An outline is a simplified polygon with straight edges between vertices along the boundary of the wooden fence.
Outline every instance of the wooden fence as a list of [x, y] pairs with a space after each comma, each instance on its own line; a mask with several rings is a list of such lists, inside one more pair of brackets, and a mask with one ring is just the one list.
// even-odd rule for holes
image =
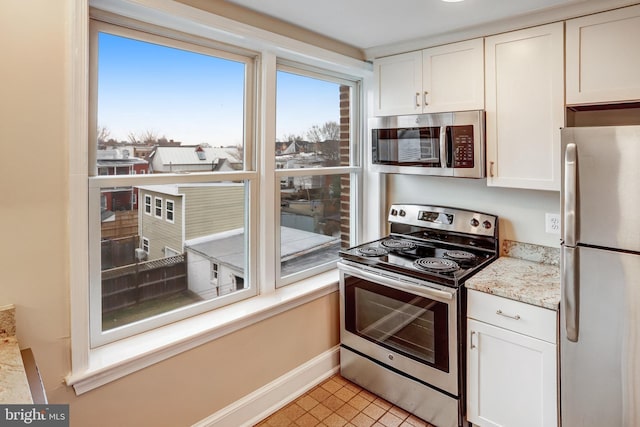
[[142, 302], [188, 290], [187, 281], [185, 254], [171, 257], [114, 268], [102, 271], [102, 312], [105, 313]]

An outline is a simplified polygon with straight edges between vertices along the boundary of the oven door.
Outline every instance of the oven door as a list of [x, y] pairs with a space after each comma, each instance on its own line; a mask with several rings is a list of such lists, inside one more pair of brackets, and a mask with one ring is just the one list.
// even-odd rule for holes
[[414, 378], [458, 397], [457, 329], [458, 325], [457, 304], [457, 289], [437, 285], [427, 286], [411, 283], [401, 276], [385, 272], [384, 276], [363, 266], [355, 266], [340, 262], [338, 266], [340, 271], [340, 333], [342, 345], [396, 371]]

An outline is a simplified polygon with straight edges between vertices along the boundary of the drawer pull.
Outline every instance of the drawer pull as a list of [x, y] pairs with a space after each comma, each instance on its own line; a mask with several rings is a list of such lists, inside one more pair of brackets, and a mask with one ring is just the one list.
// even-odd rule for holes
[[521, 316], [517, 314], [515, 315], [511, 315], [503, 313], [502, 310], [497, 310], [496, 313], [498, 315], [510, 318], [516, 320], [520, 320]]

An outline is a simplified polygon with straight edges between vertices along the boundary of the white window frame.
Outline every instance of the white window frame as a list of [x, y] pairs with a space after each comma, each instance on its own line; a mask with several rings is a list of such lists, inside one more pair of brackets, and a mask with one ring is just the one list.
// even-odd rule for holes
[[[242, 132], [246, 139], [244, 145], [244, 170], [231, 172], [203, 172], [184, 174], [165, 173], [161, 174], [139, 174], [95, 176], [95, 166], [90, 162], [88, 166], [89, 197], [90, 241], [90, 291], [90, 341], [92, 348], [97, 348], [106, 344], [166, 325], [215, 308], [255, 296], [258, 292], [258, 284], [255, 278], [256, 255], [251, 252], [256, 250], [255, 235], [256, 214], [251, 210], [257, 189], [259, 176], [255, 170], [254, 153], [254, 99], [256, 67], [255, 54], [244, 51], [242, 55], [238, 53], [220, 50], [217, 45], [205, 46], [206, 42], [199, 40], [198, 44], [183, 40], [180, 34], [151, 27], [144, 31], [128, 27], [128, 22], [118, 25], [94, 19], [89, 27], [93, 45], [97, 47], [98, 34], [102, 32], [181, 49], [243, 63], [245, 64], [245, 86], [243, 92], [245, 99], [245, 124]], [[153, 184], [214, 183], [231, 181], [244, 182], [245, 194], [245, 248], [247, 255], [245, 266], [245, 282], [249, 284], [248, 288], [228, 295], [189, 306], [118, 328], [102, 331], [101, 326], [101, 317], [94, 313], [101, 313], [101, 283], [100, 258], [93, 252], [99, 252], [100, 226], [91, 192], [104, 187], [137, 186]], [[153, 194], [152, 216], [160, 220], [165, 218], [165, 198]], [[92, 102], [89, 106], [89, 131], [95, 133], [97, 117], [97, 93], [94, 89]], [[92, 56], [93, 64], [90, 68], [91, 87], [97, 87], [97, 53]], [[90, 140], [96, 138], [90, 135]]]
[[148, 238], [144, 237], [142, 237], [141, 240], [141, 249], [142, 249], [148, 254], [150, 250], [150, 243]]
[[155, 218], [162, 219], [163, 217], [163, 206], [164, 208], [163, 198], [156, 196], [154, 196], [153, 205], [153, 215]]
[[[175, 204], [174, 200], [170, 199], [165, 199], [164, 206], [165, 204], [165, 217], [166, 221], [173, 224], [175, 221]], [[170, 210], [169, 205], [171, 205], [171, 209]], [[169, 216], [171, 216], [171, 219], [169, 219]]]
[[[69, 258], [75, 261], [70, 265], [71, 353], [71, 371], [65, 378], [67, 385], [73, 386], [77, 394], [82, 394], [141, 369], [255, 323], [337, 291], [338, 270], [331, 270], [279, 289], [275, 287], [275, 254], [269, 248], [274, 239], [274, 224], [276, 213], [274, 194], [280, 184], [273, 181], [259, 182], [258, 175], [270, 176], [275, 169], [271, 147], [275, 139], [275, 71], [277, 57], [332, 70], [364, 79], [366, 88], [373, 82], [373, 70], [371, 64], [225, 18], [170, 0], [161, 3], [151, 0], [91, 0], [93, 9], [90, 13], [88, 2], [74, 2], [69, 8], [69, 32], [70, 48], [66, 50], [70, 73], [68, 89], [69, 111], [67, 125], [69, 129], [69, 225]], [[250, 235], [259, 237], [262, 247], [258, 250], [257, 241], [248, 241], [252, 271], [256, 272], [253, 279], [260, 293], [246, 302], [239, 302], [134, 336], [93, 348], [90, 342], [89, 312], [92, 308], [87, 277], [91, 277], [89, 266], [100, 254], [89, 247], [99, 234], [93, 212], [89, 208], [99, 201], [99, 188], [107, 184], [118, 185], [121, 177], [94, 177], [89, 181], [89, 171], [94, 175], [95, 153], [87, 152], [87, 137], [97, 124], [91, 119], [89, 98], [95, 90], [88, 82], [90, 56], [89, 15], [117, 24], [129, 25], [143, 29], [159, 25], [170, 33], [176, 31], [197, 42], [237, 46], [241, 50], [252, 49], [259, 52], [257, 80], [258, 100], [250, 100], [251, 105], [257, 105], [257, 114], [247, 121], [258, 123], [255, 139], [261, 142], [254, 161], [252, 148], [245, 163], [250, 169], [241, 173], [226, 173], [229, 180], [246, 180], [250, 189], [249, 202], [260, 206], [260, 224], [257, 220], [257, 210], [250, 210]], [[141, 185], [164, 183], [154, 174], [139, 175]], [[381, 184], [375, 184], [359, 194], [380, 194]], [[179, 176], [176, 182], [189, 182], [189, 176]], [[371, 229], [365, 239], [380, 231]], [[256, 259], [261, 265], [260, 271], [255, 269]], [[146, 23], [152, 16], [154, 25]], [[246, 144], [255, 140], [252, 134]], [[378, 202], [363, 202], [375, 206]], [[117, 16], [109, 11], [117, 11]]]
[[153, 202], [152, 204], [153, 199], [151, 195], [145, 193], [144, 198], [144, 208], [143, 210], [144, 214], [151, 216], [153, 213]]
[[306, 65], [282, 60], [277, 63], [277, 70], [306, 77], [313, 78], [351, 87], [350, 96], [350, 165], [337, 167], [291, 168], [292, 169], [278, 168], [274, 171], [275, 181], [279, 184], [275, 190], [274, 196], [276, 203], [277, 214], [275, 220], [276, 240], [275, 251], [278, 261], [276, 265], [276, 287], [282, 287], [335, 267], [335, 261], [317, 266], [282, 277], [281, 271], [280, 252], [281, 252], [280, 229], [281, 192], [280, 183], [283, 178], [302, 176], [349, 175], [352, 201], [350, 205], [349, 220], [351, 245], [355, 244], [356, 238], [359, 234], [358, 223], [358, 200], [361, 172], [361, 153], [359, 149], [361, 137], [360, 103], [361, 95], [361, 81], [340, 74], [325, 71]]

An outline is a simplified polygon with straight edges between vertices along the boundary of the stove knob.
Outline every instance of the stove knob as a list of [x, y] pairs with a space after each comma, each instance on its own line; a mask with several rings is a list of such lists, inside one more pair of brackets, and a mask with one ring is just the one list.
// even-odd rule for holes
[[492, 224], [488, 221], [484, 221], [483, 223], [483, 227], [486, 229], [490, 229], [492, 226]]
[[406, 212], [405, 211], [401, 209], [399, 212], [399, 214], [401, 217], [405, 217], [406, 216]]
[[396, 216], [398, 213], [396, 209], [391, 209], [390, 215], [392, 216]]
[[479, 225], [479, 221], [475, 218], [474, 218], [470, 221], [470, 225], [473, 227], [477, 227]]

